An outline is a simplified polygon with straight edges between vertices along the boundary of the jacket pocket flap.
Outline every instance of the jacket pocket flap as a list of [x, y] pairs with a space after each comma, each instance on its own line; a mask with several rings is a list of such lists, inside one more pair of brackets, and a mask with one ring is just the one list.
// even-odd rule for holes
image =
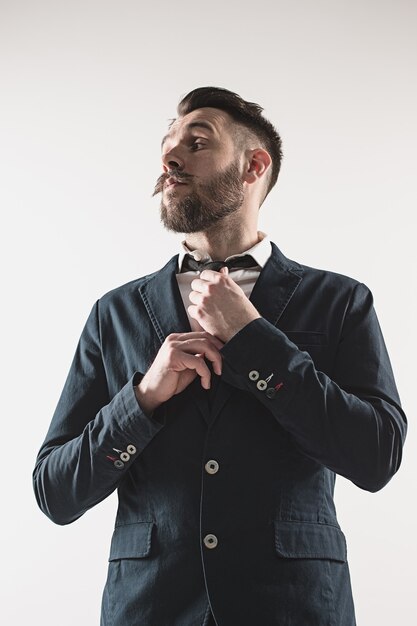
[[324, 524], [306, 522], [286, 521], [281, 521], [275, 520], [275, 545], [278, 555], [288, 558], [310, 558], [335, 560], [345, 562], [347, 559], [347, 551], [345, 538], [343, 532], [335, 526]]
[[152, 529], [155, 523], [151, 522], [140, 522], [124, 525], [116, 526], [113, 533], [110, 551], [109, 561], [127, 558], [142, 558], [148, 556], [150, 552]]
[[327, 335], [324, 333], [312, 331], [297, 331], [283, 330], [284, 334], [288, 337], [288, 339], [297, 345], [300, 346], [300, 345], [319, 346], [327, 345]]

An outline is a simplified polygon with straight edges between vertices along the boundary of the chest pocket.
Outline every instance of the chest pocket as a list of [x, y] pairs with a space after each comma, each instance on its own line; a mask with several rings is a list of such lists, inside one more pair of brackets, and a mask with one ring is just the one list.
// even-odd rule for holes
[[317, 347], [326, 346], [328, 342], [327, 339], [327, 335], [324, 333], [313, 331], [302, 331], [282, 330], [287, 337], [291, 341], [300, 347], [311, 347], [315, 346]]

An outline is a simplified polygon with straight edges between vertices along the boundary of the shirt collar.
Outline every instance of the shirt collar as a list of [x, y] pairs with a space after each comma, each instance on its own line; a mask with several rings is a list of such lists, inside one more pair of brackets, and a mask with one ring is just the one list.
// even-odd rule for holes
[[[257, 231], [259, 241], [249, 249], [241, 253], [227, 257], [226, 261], [233, 258], [245, 255], [251, 255], [262, 269], [263, 268], [271, 254], [271, 244], [269, 236], [265, 233], [261, 231]], [[181, 242], [182, 249], [181, 249], [179, 254], [178, 263], [179, 271], [182, 272], [182, 265], [185, 255], [188, 254], [192, 255], [197, 261], [204, 260], [212, 261], [211, 257], [203, 250], [198, 249], [194, 250], [190, 250], [186, 244], [185, 240]]]

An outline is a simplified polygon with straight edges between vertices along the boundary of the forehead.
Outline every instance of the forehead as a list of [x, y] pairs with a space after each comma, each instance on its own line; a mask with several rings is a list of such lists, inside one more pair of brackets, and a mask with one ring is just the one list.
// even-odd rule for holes
[[163, 137], [161, 146], [162, 148], [166, 141], [194, 128], [199, 129], [203, 128], [207, 133], [218, 137], [225, 129], [229, 128], [233, 120], [227, 112], [211, 107], [203, 107], [195, 110], [174, 120], [170, 126], [167, 134]]

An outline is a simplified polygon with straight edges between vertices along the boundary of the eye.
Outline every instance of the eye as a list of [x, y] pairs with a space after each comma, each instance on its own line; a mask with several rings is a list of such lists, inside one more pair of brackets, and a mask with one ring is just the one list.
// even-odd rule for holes
[[201, 146], [202, 148], [205, 144], [198, 139], [194, 140], [193, 140], [191, 145], [190, 148], [193, 151], [198, 151]]

